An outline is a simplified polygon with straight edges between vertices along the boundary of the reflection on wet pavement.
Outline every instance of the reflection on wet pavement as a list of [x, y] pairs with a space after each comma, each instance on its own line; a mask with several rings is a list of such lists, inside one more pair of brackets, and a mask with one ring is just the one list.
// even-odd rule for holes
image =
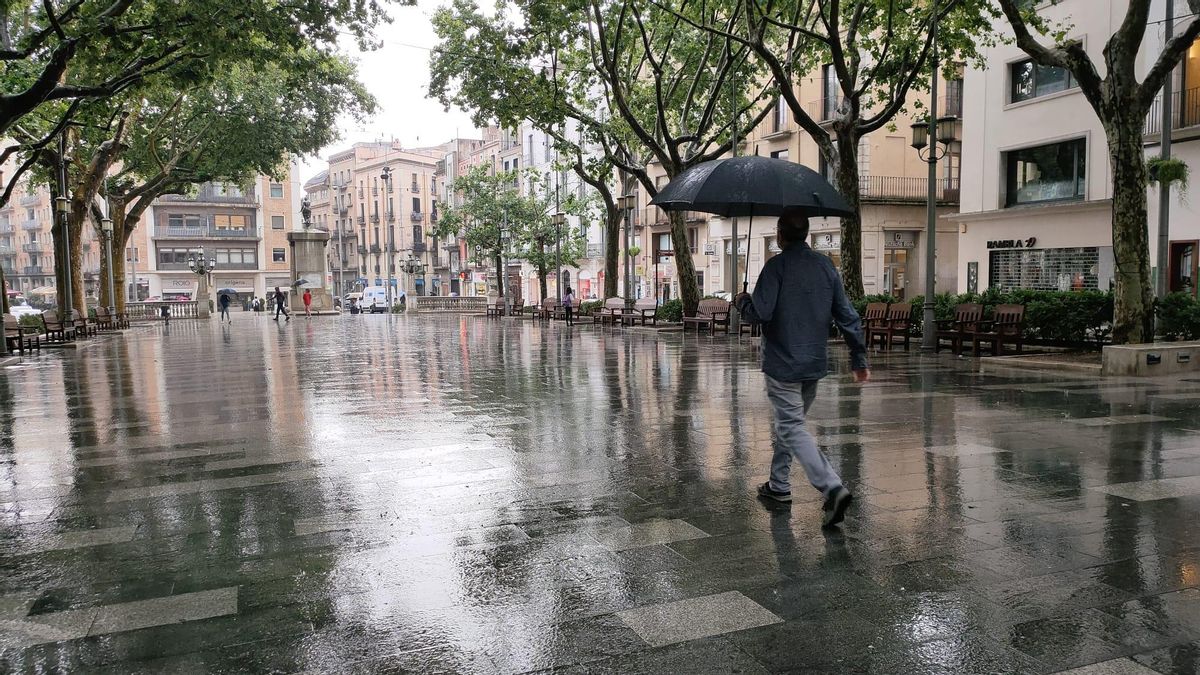
[[752, 348], [729, 339], [534, 325], [469, 317], [343, 317], [282, 325], [240, 313], [230, 327], [193, 322], [138, 328], [80, 351], [32, 357], [0, 374], [0, 672], [567, 672], [1196, 673], [1200, 663], [1200, 381], [1110, 381], [1052, 373], [978, 374], [970, 361], [898, 353], [876, 358], [877, 381], [860, 388], [839, 373], [822, 382], [810, 425], [858, 497], [842, 532], [822, 533], [817, 495], [799, 492], [793, 507], [766, 507], [752, 496], [772, 453], [769, 408]]

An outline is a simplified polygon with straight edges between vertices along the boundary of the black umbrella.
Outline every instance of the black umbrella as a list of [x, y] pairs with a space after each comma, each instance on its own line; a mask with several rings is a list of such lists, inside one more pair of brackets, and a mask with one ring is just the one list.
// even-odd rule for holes
[[[755, 156], [712, 160], [690, 168], [674, 178], [650, 203], [668, 211], [689, 210], [705, 212], [730, 217], [747, 216], [751, 219], [746, 236], [749, 241], [754, 215], [779, 216], [786, 210], [799, 209], [809, 217], [831, 217], [853, 216], [854, 212], [832, 185], [818, 173], [802, 165], [784, 160]], [[748, 287], [748, 264], [743, 289]]]

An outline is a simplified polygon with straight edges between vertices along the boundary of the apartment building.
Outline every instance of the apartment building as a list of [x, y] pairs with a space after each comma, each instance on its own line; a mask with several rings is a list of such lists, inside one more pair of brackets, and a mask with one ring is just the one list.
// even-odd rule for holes
[[[949, 219], [960, 227], [959, 291], [981, 291], [989, 288], [1061, 290], [1108, 289], [1115, 275], [1111, 221], [1112, 176], [1104, 130], [1069, 71], [1034, 64], [1014, 45], [1001, 43], [986, 52], [988, 68], [967, 70], [966, 79], [963, 171], [973, 179], [962, 186], [961, 213]], [[1129, 3], [1118, 0], [1066, 0], [1038, 9], [1050, 21], [1073, 26], [1067, 37], [1080, 41], [1096, 64], [1104, 64], [1103, 47], [1124, 18]], [[1174, 74], [1173, 154], [1194, 167], [1200, 163], [1200, 44], [1194, 45]], [[1170, 258], [1166, 265], [1172, 290], [1196, 290], [1197, 246], [1200, 241], [1200, 212], [1176, 189], [1170, 205]], [[1140, 56], [1139, 72], [1146, 73], [1162, 49], [1164, 4], [1155, 2]], [[1158, 155], [1162, 127], [1161, 94], [1146, 121], [1146, 157]], [[1158, 228], [1158, 189], [1150, 189], [1149, 231], [1151, 260], [1157, 274], [1160, 267], [1155, 244]]]
[[438, 220], [439, 191], [437, 169], [446, 152], [444, 147], [404, 148], [397, 142], [356, 143], [329, 157], [327, 169], [305, 182], [304, 189], [310, 200], [315, 225], [330, 232], [329, 265], [334, 292], [338, 297], [369, 285], [389, 288], [389, 296], [398, 300], [401, 290], [407, 295], [442, 295], [450, 293], [450, 274], [445, 253], [441, 252], [432, 231]]
[[298, 225], [298, 187], [294, 163], [289, 165], [288, 177], [280, 181], [260, 175], [248, 186], [206, 182], [192, 195], [164, 195], [153, 203], [142, 222], [135, 230], [126, 251], [127, 279], [133, 288], [125, 289], [138, 299], [197, 300], [198, 280], [189, 265], [189, 259], [202, 256], [217, 261], [211, 277], [212, 289], [231, 288], [246, 298], [253, 296], [266, 297], [277, 286], [286, 288], [291, 284], [290, 249], [286, 234]]
[[[35, 301], [54, 305], [55, 271], [55, 250], [51, 232], [54, 218], [53, 201], [49, 189], [26, 180], [13, 194], [8, 204], [0, 209], [0, 264], [3, 268], [8, 289], [18, 291]], [[95, 304], [100, 288], [99, 272], [102, 249], [100, 238], [93, 228], [84, 226], [80, 242], [72, 242], [73, 247], [82, 246], [83, 256], [82, 264], [85, 297], [90, 305]]]

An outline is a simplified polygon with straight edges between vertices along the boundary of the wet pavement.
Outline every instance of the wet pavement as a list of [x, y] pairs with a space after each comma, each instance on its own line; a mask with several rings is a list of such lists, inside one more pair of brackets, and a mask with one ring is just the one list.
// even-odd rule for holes
[[236, 313], [232, 327], [196, 322], [137, 328], [78, 351], [47, 352], [0, 373], [0, 672], [188, 673], [193, 672], [565, 672], [1200, 673], [1200, 381], [1116, 381], [1054, 373], [977, 374], [971, 361], [898, 353], [875, 359], [876, 382], [859, 388], [842, 372], [822, 382], [810, 425], [858, 499], [841, 532], [821, 533], [818, 496], [798, 488], [795, 505], [767, 507], [752, 496], [772, 453], [769, 410], [753, 351], [736, 340], [452, 317], [349, 316], [280, 323]]

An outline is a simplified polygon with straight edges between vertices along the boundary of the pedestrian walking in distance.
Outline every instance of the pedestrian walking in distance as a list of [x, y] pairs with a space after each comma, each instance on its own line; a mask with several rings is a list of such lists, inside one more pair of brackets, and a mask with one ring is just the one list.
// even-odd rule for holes
[[169, 326], [170, 313], [170, 309], [168, 304], [163, 303], [160, 308], [160, 316], [164, 321], [165, 325]]
[[310, 319], [311, 315], [311, 310], [312, 296], [310, 290], [306, 288], [302, 296], [303, 303], [305, 312], [306, 320]]
[[563, 299], [563, 305], [565, 316], [566, 325], [570, 326], [574, 326], [573, 310], [574, 296], [573, 291], [570, 287], [566, 287]]
[[276, 306], [276, 312], [273, 320], [278, 321], [280, 314], [285, 315], [285, 321], [290, 321], [290, 315], [285, 306], [286, 296], [277, 285], [275, 289], [273, 298]]
[[758, 488], [759, 497], [786, 503], [792, 501], [790, 471], [793, 457], [801, 464], [810, 483], [824, 495], [823, 526], [840, 524], [853, 497], [805, 426], [806, 415], [815, 398], [819, 380], [827, 375], [827, 340], [829, 323], [835, 322], [849, 348], [854, 381], [861, 383], [870, 380], [867, 352], [860, 319], [847, 298], [840, 277], [829, 258], [812, 250], [808, 244], [808, 218], [798, 211], [785, 211], [778, 221], [777, 240], [784, 252], [768, 260], [759, 276], [753, 295], [741, 293], [734, 300], [745, 321], [762, 324], [762, 365], [775, 421], [775, 446], [769, 480]]
[[219, 321], [223, 322], [227, 321], [231, 323], [229, 312], [229, 308], [230, 300], [227, 294], [222, 293], [218, 297], [218, 305], [220, 312]]

